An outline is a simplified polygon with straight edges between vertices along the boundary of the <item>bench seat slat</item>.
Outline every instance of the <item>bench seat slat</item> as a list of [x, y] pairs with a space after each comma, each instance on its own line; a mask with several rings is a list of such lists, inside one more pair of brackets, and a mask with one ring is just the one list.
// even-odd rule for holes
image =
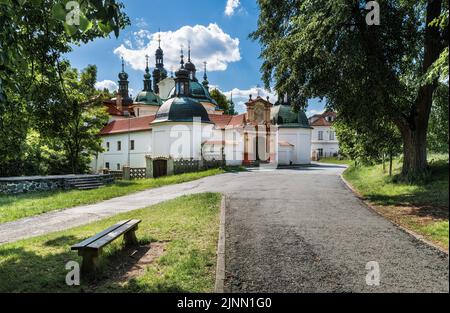
[[113, 231], [125, 224], [129, 222], [131, 220], [123, 220], [95, 235], [86, 239], [83, 241], [72, 246], [70, 250], [79, 250], [84, 248], [90, 244], [100, 239], [100, 238]]
[[129, 220], [129, 221], [115, 229], [116, 230], [111, 231], [103, 236], [97, 240], [92, 242], [86, 246], [86, 248], [91, 249], [99, 249], [113, 241], [129, 230], [136, 227], [140, 222], [140, 220]]

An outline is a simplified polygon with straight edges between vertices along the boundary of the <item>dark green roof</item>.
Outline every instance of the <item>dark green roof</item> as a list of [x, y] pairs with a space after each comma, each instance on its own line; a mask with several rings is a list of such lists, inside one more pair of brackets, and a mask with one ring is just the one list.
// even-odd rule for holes
[[[215, 104], [213, 105], [217, 105], [217, 103], [211, 96], [209, 92], [205, 86], [198, 82], [194, 81], [190, 81], [190, 93], [191, 97], [201, 102], [209, 102]], [[169, 94], [169, 98], [174, 96], [175, 91], [174, 87]]]
[[148, 105], [156, 105], [160, 106], [162, 103], [161, 99], [155, 93], [151, 91], [141, 91], [136, 97], [134, 102], [141, 103]]
[[201, 122], [207, 123], [211, 123], [206, 110], [201, 104], [194, 99], [187, 97], [175, 97], [166, 101], [159, 109], [156, 115], [156, 117], [153, 123], [164, 122], [192, 122], [195, 116], [201, 118]]
[[301, 110], [297, 113], [293, 111], [293, 107], [289, 105], [277, 105], [272, 107], [271, 112], [271, 119], [273, 123], [278, 125], [281, 128], [310, 128], [309, 122], [304, 111]]

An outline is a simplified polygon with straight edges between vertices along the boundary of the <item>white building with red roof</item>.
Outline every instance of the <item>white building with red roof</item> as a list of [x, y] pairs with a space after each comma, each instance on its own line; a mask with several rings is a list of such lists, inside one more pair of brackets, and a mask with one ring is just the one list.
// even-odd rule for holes
[[[122, 63], [122, 71], [119, 75], [119, 90], [116, 98], [103, 102], [111, 117], [108, 124], [100, 131], [104, 151], [93, 158], [91, 166], [94, 172], [100, 172], [104, 169], [120, 170], [124, 167], [145, 168], [149, 159], [197, 160], [201, 161], [216, 160], [224, 161], [227, 165], [242, 165], [263, 164], [281, 165], [308, 164], [311, 160], [311, 128], [303, 111], [295, 112], [293, 107], [285, 100], [273, 104], [259, 96], [253, 99], [251, 95], [246, 105], [247, 109], [245, 113], [238, 115], [225, 115], [209, 94], [209, 83], [205, 72], [202, 84], [197, 81], [195, 65], [189, 59], [186, 64], [182, 54], [180, 68], [175, 74], [172, 87], [166, 99], [161, 96], [160, 92], [169, 90], [165, 85], [163, 89], [158, 85], [152, 87], [150, 72], [147, 59], [146, 73], [144, 77], [144, 89], [134, 100], [128, 94], [128, 78]], [[163, 84], [169, 82], [168, 78], [164, 78]], [[162, 58], [160, 50], [158, 57]], [[161, 58], [158, 64], [163, 63]]]
[[313, 160], [318, 158], [325, 157], [337, 156], [339, 152], [339, 142], [332, 124], [336, 121], [336, 113], [328, 110], [323, 113], [314, 115], [309, 118], [309, 122], [312, 128], [311, 149], [311, 155]]

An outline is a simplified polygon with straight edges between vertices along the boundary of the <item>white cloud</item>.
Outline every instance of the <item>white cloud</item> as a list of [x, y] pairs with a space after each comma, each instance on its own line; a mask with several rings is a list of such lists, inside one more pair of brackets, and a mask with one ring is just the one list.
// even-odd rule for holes
[[312, 110], [308, 110], [307, 109], [306, 114], [308, 118], [316, 114], [320, 114], [324, 113], [325, 110], [320, 110], [310, 109]]
[[[241, 57], [239, 49], [239, 38], [233, 38], [222, 30], [217, 24], [212, 23], [207, 26], [200, 25], [190, 26], [184, 26], [175, 31], [161, 32], [161, 46], [164, 51], [164, 63], [167, 70], [175, 70], [179, 67], [180, 57], [180, 49], [183, 44], [186, 61], [188, 41], [191, 41], [191, 58], [193, 63], [196, 64], [198, 72], [202, 70], [204, 61], [208, 62], [208, 71], [223, 71], [227, 69], [229, 63], [239, 61]], [[123, 58], [133, 69], [143, 71], [145, 68], [145, 55], [151, 56], [151, 64], [154, 64], [154, 55], [158, 45], [158, 33], [151, 33], [143, 29], [133, 33], [134, 44], [128, 41], [116, 48], [113, 53]]]
[[99, 82], [98, 81], [95, 85], [95, 88], [99, 90], [104, 90], [105, 88], [109, 90], [111, 92], [118, 90], [118, 86], [116, 82], [109, 80], [104, 80]]
[[[258, 87], [252, 87], [252, 88], [244, 90], [237, 88], [235, 88], [229, 91], [223, 91], [218, 88], [217, 89], [223, 93], [228, 99], [233, 95], [233, 101], [235, 105], [235, 110], [240, 113], [245, 113], [246, 109], [245, 103], [248, 102], [250, 94], [254, 100], [258, 95], [264, 99], [268, 97], [270, 102], [274, 104], [277, 100], [277, 94], [268, 91], [262, 88]], [[213, 86], [211, 86], [210, 90], [216, 88]]]
[[240, 0], [227, 0], [226, 6], [225, 9], [225, 15], [230, 16], [232, 16], [235, 12], [235, 10], [239, 8], [240, 4]]

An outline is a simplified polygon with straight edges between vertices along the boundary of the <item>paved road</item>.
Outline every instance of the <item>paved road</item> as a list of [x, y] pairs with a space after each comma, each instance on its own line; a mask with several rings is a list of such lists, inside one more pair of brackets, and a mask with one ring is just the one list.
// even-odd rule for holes
[[[315, 167], [299, 170], [283, 170], [261, 173], [240, 186], [240, 193], [231, 195], [226, 217], [226, 278], [225, 291], [232, 292], [417, 292], [421, 291], [436, 292], [449, 292], [448, 256], [418, 241], [366, 207], [347, 188], [338, 175], [343, 169], [331, 167]], [[378, 261], [380, 272], [380, 286], [369, 286], [365, 283], [369, 271], [364, 268], [369, 261]]]
[[[239, 292], [372, 292], [395, 291], [409, 292], [422, 291], [448, 291], [448, 256], [437, 251], [418, 241], [365, 207], [345, 186], [339, 176], [344, 168], [338, 166], [326, 165], [298, 169], [266, 170], [218, 175], [191, 182], [154, 189], [106, 201], [98, 204], [78, 207], [0, 225], [0, 244], [81, 225], [120, 213], [148, 206], [183, 195], [208, 191], [225, 193], [229, 197], [226, 219], [226, 280], [225, 291]], [[380, 268], [380, 287], [366, 286], [366, 263], [370, 261], [378, 261]]]

